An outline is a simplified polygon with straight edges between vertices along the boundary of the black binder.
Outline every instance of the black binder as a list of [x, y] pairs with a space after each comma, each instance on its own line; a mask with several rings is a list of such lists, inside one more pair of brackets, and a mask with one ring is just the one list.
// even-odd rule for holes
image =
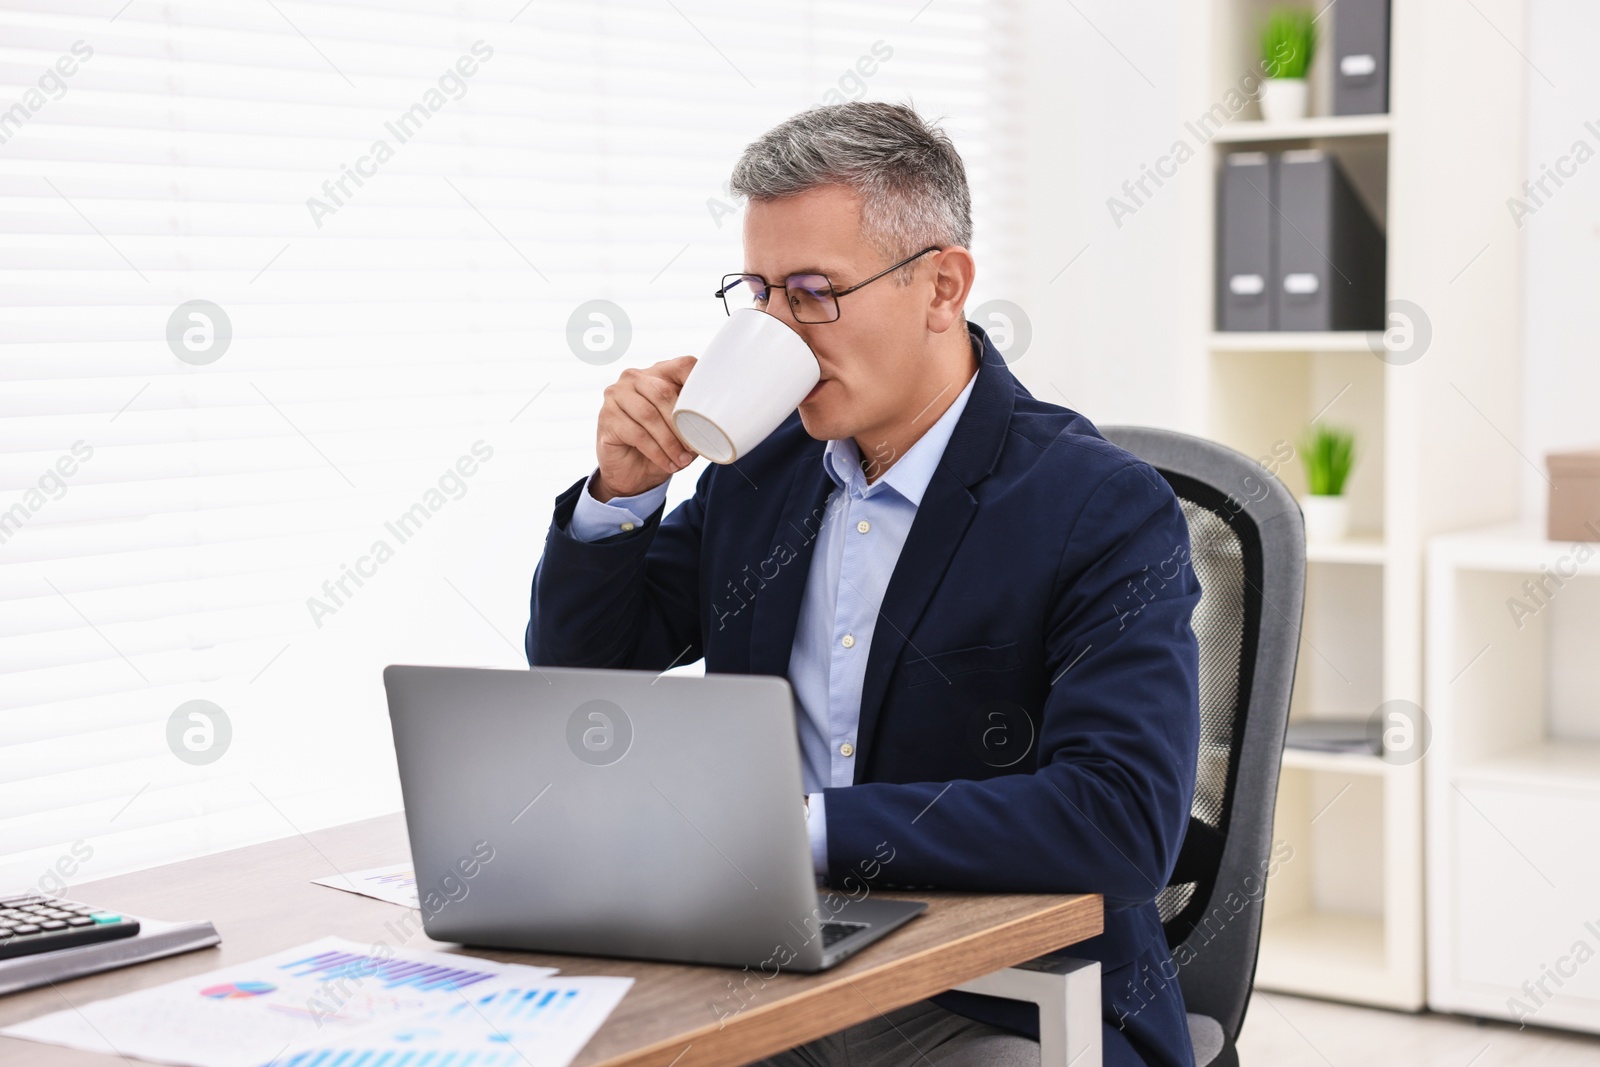
[[1390, 14], [1390, 0], [1339, 0], [1332, 8], [1334, 68], [1334, 115], [1388, 113]]
[[1276, 159], [1263, 152], [1238, 152], [1225, 156], [1220, 177], [1217, 228], [1217, 328], [1222, 331], [1272, 330], [1276, 328], [1273, 292], [1277, 240]]
[[1277, 230], [1277, 283], [1274, 287], [1276, 329], [1287, 331], [1383, 330], [1385, 323], [1385, 239], [1334, 157], [1317, 149], [1282, 152], [1277, 167], [1277, 201], [1282, 213]]

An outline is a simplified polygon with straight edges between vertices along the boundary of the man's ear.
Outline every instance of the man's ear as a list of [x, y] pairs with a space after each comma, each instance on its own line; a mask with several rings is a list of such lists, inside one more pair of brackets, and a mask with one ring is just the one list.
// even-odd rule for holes
[[975, 261], [969, 250], [960, 246], [952, 246], [930, 256], [933, 273], [933, 295], [928, 307], [928, 327], [931, 332], [944, 333], [955, 325], [965, 330], [963, 310], [975, 278]]

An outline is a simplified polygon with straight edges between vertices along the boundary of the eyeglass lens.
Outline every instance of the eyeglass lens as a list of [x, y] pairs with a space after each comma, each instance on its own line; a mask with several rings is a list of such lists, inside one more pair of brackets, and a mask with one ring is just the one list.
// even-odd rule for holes
[[[839, 316], [831, 284], [827, 276], [816, 274], [796, 274], [786, 279], [782, 290], [796, 321], [808, 323], [831, 322]], [[730, 312], [746, 306], [766, 310], [769, 294], [767, 284], [759, 275], [729, 275], [724, 285], [724, 296]]]

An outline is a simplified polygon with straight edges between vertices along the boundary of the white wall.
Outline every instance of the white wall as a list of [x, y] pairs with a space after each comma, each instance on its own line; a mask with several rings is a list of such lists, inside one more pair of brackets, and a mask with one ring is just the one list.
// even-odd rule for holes
[[1013, 369], [1036, 396], [1076, 408], [1097, 424], [1132, 422], [1182, 427], [1184, 384], [1178, 369], [1195, 301], [1204, 299], [1204, 288], [1183, 274], [1184, 229], [1202, 214], [1204, 151], [1182, 166], [1131, 215], [1114, 222], [1105, 202], [1138, 176], [1182, 136], [1188, 103], [1204, 95], [1193, 87], [1204, 75], [1203, 5], [1191, 3], [1121, 4], [1108, 0], [1024, 0], [1026, 31], [1022, 44], [1028, 90], [1023, 109], [1028, 281], [1018, 301], [1032, 317], [1033, 345]]
[[[1525, 242], [1523, 452], [1542, 468], [1546, 451], [1583, 446], [1600, 448], [1600, 67], [1593, 62], [1592, 43], [1600, 37], [1600, 5], [1590, 0], [1533, 0], [1530, 11], [1526, 177], [1535, 179], [1558, 164], [1577, 173], [1558, 189], [1553, 180], [1545, 185], [1553, 193], [1523, 219], [1520, 234]], [[1533, 469], [1524, 474], [1524, 512], [1542, 519], [1548, 492], [1546, 483]], [[1582, 140], [1590, 157], [1585, 163], [1562, 163]], [[1522, 190], [1507, 190], [1507, 197], [1522, 197]], [[1506, 227], [1516, 227], [1508, 210]]]

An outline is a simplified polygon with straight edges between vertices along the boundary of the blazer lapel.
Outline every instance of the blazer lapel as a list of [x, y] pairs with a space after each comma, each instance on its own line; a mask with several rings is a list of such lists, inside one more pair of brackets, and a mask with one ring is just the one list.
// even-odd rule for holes
[[754, 600], [748, 673], [787, 677], [802, 599], [828, 496], [834, 486], [821, 460], [823, 442], [814, 442], [795, 466], [785, 503], [772, 536], [769, 556], [777, 566], [777, 573], [762, 586]]
[[[977, 382], [925, 493], [886, 590], [874, 631], [864, 678], [857, 735], [856, 782], [862, 781], [890, 674], [944, 575], [978, 508], [970, 487], [988, 475], [998, 461], [1018, 393], [1028, 395], [980, 328], [969, 323], [969, 331], [982, 350]], [[801, 604], [828, 498], [835, 487], [822, 463], [823, 442], [810, 442], [796, 464], [767, 554], [779, 565], [772, 579], [764, 579], [753, 604], [748, 673], [787, 677]]]
[[[873, 633], [863, 685], [856, 740], [855, 783], [863, 781], [873, 745], [874, 731], [892, 669], [906, 649], [908, 640], [962, 540], [978, 506], [972, 494], [941, 464], [929, 483], [887, 587]], [[913, 658], [924, 653], [913, 646], [908, 652]]]
[[[969, 330], [983, 349], [976, 383], [924, 495], [886, 590], [872, 638], [863, 685], [856, 741], [855, 782], [864, 782], [874, 742], [874, 734], [893, 667], [906, 651], [910, 636], [939, 585], [976, 512], [977, 502], [969, 487], [986, 477], [997, 463], [1020, 387], [999, 353], [979, 327], [969, 324]], [[913, 647], [908, 651], [913, 658], [924, 653]]]

